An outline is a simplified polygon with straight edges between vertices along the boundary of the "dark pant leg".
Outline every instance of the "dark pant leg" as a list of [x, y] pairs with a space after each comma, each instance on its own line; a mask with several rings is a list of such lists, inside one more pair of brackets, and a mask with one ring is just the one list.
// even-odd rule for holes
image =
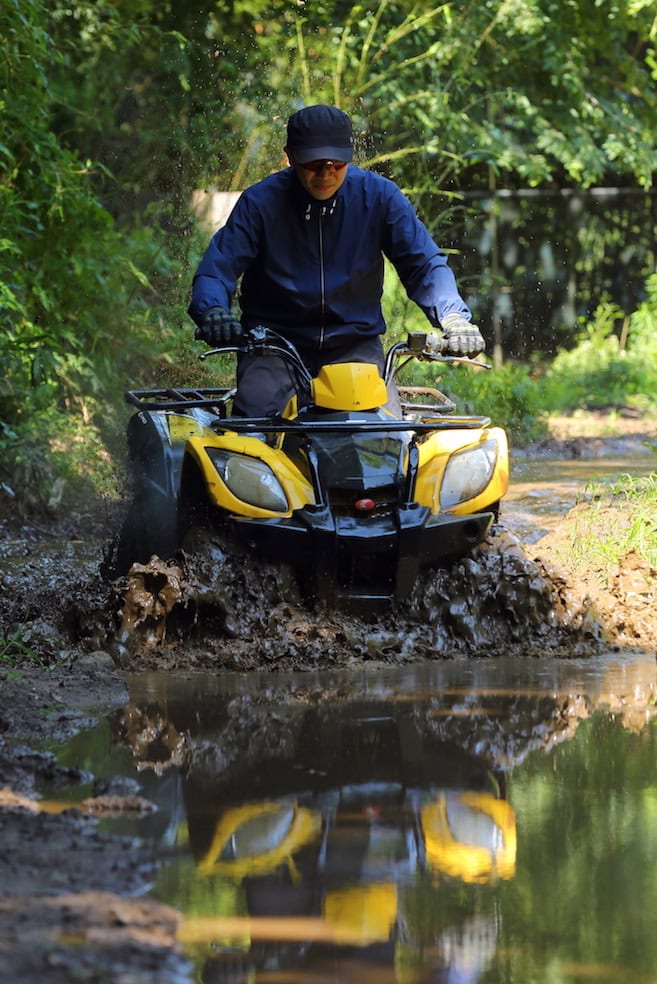
[[295, 391], [295, 384], [293, 374], [284, 360], [277, 356], [269, 355], [240, 354], [238, 358], [237, 371], [237, 392], [233, 405], [233, 415], [245, 417], [259, 417], [280, 414]]
[[309, 356], [309, 367], [313, 373], [317, 372], [322, 365], [329, 364], [336, 364], [352, 362], [361, 363], [368, 363], [377, 365], [381, 374], [383, 373], [385, 359], [381, 337], [377, 335], [359, 340]]

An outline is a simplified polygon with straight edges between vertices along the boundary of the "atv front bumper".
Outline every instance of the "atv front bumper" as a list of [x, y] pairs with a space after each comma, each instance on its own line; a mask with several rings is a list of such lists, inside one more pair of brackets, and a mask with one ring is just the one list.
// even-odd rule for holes
[[492, 511], [468, 516], [434, 515], [425, 505], [409, 504], [384, 517], [359, 518], [348, 516], [335, 516], [328, 506], [307, 506], [285, 519], [263, 519], [233, 518], [230, 525], [238, 538], [267, 559], [292, 564], [301, 573], [301, 585], [317, 600], [358, 612], [367, 612], [387, 607], [392, 599], [400, 601], [409, 597], [419, 573], [423, 568], [440, 565], [466, 554], [484, 539], [494, 518]]

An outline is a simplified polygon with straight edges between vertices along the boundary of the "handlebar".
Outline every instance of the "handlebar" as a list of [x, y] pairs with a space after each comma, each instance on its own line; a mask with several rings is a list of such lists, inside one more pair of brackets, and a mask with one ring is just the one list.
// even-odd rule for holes
[[309, 386], [312, 377], [293, 344], [276, 332], [263, 326], [257, 326], [245, 334], [243, 343], [223, 346], [212, 348], [200, 354], [199, 359], [203, 361], [210, 356], [229, 352], [242, 353], [251, 353], [266, 352], [277, 355], [284, 359], [298, 372], [301, 380]]
[[[410, 332], [405, 341], [394, 344], [389, 348], [385, 358], [384, 379], [387, 383], [392, 379], [395, 372], [405, 363], [395, 366], [396, 360], [408, 355], [406, 362], [412, 359], [426, 361], [472, 365], [482, 369], [491, 370], [491, 366], [468, 356], [451, 355], [447, 352], [446, 339], [437, 333]], [[207, 350], [199, 356], [201, 362], [212, 355], [230, 352], [247, 353], [267, 352], [279, 356], [289, 363], [298, 374], [301, 383], [309, 388], [312, 377], [293, 344], [276, 332], [259, 324], [245, 335], [243, 344], [223, 346]]]
[[400, 342], [392, 346], [388, 351], [386, 358], [384, 378], [388, 381], [395, 372], [395, 360], [407, 355], [408, 359], [403, 363], [396, 367], [398, 369], [412, 359], [420, 361], [440, 362], [450, 364], [465, 364], [488, 370], [492, 368], [489, 364], [480, 362], [475, 358], [449, 354], [445, 337], [436, 333], [410, 332], [405, 342]]

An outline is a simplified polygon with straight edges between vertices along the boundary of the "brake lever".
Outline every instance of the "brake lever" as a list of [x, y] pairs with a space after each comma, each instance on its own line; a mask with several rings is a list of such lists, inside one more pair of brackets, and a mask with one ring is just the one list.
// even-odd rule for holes
[[443, 355], [431, 355], [426, 361], [461, 364], [469, 365], [475, 367], [487, 370], [490, 370], [494, 367], [487, 363], [478, 361], [477, 359], [465, 356]]
[[206, 350], [198, 355], [198, 360], [203, 361], [210, 356], [231, 352], [244, 352], [249, 350], [244, 346], [240, 346], [233, 345], [229, 346], [222, 346]]

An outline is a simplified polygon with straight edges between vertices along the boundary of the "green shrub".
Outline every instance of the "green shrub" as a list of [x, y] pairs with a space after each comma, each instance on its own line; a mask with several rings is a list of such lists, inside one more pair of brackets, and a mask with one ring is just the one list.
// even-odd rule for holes
[[22, 626], [18, 626], [9, 636], [0, 636], [0, 667], [14, 667], [31, 662], [36, 665], [46, 666], [48, 662], [47, 657], [40, 656], [28, 643], [29, 631]]
[[547, 424], [545, 418], [541, 392], [532, 376], [529, 368], [509, 363], [496, 370], [473, 370], [464, 366], [435, 363], [427, 364], [415, 363], [404, 369], [402, 379], [409, 385], [436, 386], [456, 403], [458, 412], [489, 416], [493, 423], [502, 427], [507, 431], [511, 444], [522, 446], [547, 435]]
[[657, 475], [637, 478], [628, 474], [614, 480], [593, 482], [587, 486], [585, 495], [590, 507], [579, 515], [573, 545], [573, 556], [576, 561], [606, 571], [617, 566], [628, 552], [635, 551], [653, 567], [657, 567], [657, 541], [654, 530], [657, 501]]
[[578, 408], [593, 409], [635, 404], [642, 406], [657, 406], [657, 275], [652, 275], [647, 284], [648, 296], [629, 320], [629, 329], [626, 347], [622, 347], [615, 327], [623, 320], [623, 313], [615, 306], [606, 301], [599, 306], [591, 323], [584, 326], [573, 349], [563, 350], [558, 354], [540, 382], [546, 409], [550, 411], [568, 411]]
[[[0, 189], [0, 320], [0, 480], [17, 495], [12, 507], [24, 512], [53, 500], [52, 490], [59, 477], [71, 488], [78, 474], [90, 488], [107, 488], [104, 460], [106, 448], [118, 442], [123, 422], [123, 390], [129, 385], [158, 385], [172, 363], [184, 315], [180, 301], [185, 264], [179, 240], [171, 247], [162, 214], [132, 215], [130, 229], [120, 229], [95, 192], [99, 167], [78, 157], [52, 129], [53, 93], [48, 81], [65, 56], [51, 36], [48, 5], [37, 0], [0, 5], [0, 36], [3, 40], [2, 97], [0, 101], [0, 157], [4, 171]], [[104, 172], [105, 187], [113, 177]]]

